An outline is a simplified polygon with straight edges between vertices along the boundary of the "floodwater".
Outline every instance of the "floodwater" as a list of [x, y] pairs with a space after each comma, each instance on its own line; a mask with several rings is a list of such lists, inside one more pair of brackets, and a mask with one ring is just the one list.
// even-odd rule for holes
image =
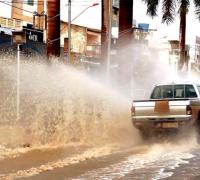
[[[199, 168], [200, 148], [196, 141], [196, 136], [194, 132], [183, 135], [187, 138], [178, 137], [172, 141], [164, 140], [157, 142], [143, 142], [140, 138], [136, 129], [133, 128], [130, 119], [130, 97], [122, 95], [119, 91], [115, 91], [112, 86], [106, 86], [93, 77], [89, 77], [81, 70], [76, 70], [61, 63], [55, 62], [47, 64], [36, 62], [21, 62], [20, 71], [20, 84], [17, 84], [17, 75], [16, 64], [11, 61], [1, 61], [0, 72], [1, 101], [0, 102], [0, 179], [102, 179], [106, 180], [111, 179], [162, 179], [166, 178], [175, 179], [185, 179], [198, 178], [200, 174]], [[20, 86], [20, 100], [17, 104], [17, 86]]]
[[182, 140], [176, 140], [172, 142], [154, 142], [129, 146], [120, 146], [115, 144], [94, 147], [90, 146], [74, 144], [54, 147], [40, 147], [33, 149], [33, 148], [18, 152], [14, 155], [9, 154], [9, 157], [0, 160], [0, 165], [1, 179], [45, 179], [82, 180], [95, 179], [93, 180], [104, 179], [108, 180], [113, 179], [150, 179], [154, 180], [163, 179], [199, 179], [200, 175], [200, 168], [199, 164], [200, 154], [200, 147], [196, 142], [195, 136], [191, 135], [191, 136]]

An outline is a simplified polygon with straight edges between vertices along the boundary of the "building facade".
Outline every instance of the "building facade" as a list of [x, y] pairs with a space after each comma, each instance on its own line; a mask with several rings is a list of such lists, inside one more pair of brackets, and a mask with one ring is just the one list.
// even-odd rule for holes
[[13, 29], [17, 30], [22, 29], [22, 26], [26, 26], [28, 24], [33, 24], [34, 18], [35, 16], [35, 24], [36, 28], [43, 29], [44, 29], [45, 15], [44, 17], [46, 10], [46, 5], [44, 0], [26, 0], [28, 1], [15, 0], [17, 1], [9, 2], [4, 1], [0, 2], [0, 9], [4, 9], [4, 11], [0, 12], [0, 21], [1, 27], [4, 27]]
[[[8, 35], [12, 35], [13, 30], [24, 30], [27, 36], [27, 40], [43, 43], [48, 43], [46, 39], [47, 39], [46, 34], [46, 25], [50, 19], [46, 16], [47, 8], [47, 0], [28, 0], [24, 1], [16, 0], [12, 2], [0, 2], [0, 9], [6, 9], [6, 13], [0, 13], [0, 19], [1, 31]], [[76, 57], [90, 57], [95, 56], [95, 57], [99, 54], [100, 38], [100, 31], [89, 29], [85, 27], [72, 24], [71, 28], [72, 28], [71, 32], [72, 42], [71, 41], [72, 47], [72, 53], [73, 59], [79, 59]], [[66, 40], [68, 37], [68, 27], [66, 22], [61, 21], [60, 30], [61, 35], [60, 38], [60, 45], [63, 49], [66, 45]]]

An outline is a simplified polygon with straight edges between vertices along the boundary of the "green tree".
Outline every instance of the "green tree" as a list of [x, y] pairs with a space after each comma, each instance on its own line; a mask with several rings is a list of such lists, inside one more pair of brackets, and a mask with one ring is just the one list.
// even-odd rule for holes
[[[164, 23], [168, 24], [173, 23], [175, 18], [178, 12], [180, 19], [179, 35], [180, 47], [180, 60], [178, 64], [179, 70], [182, 69], [183, 65], [186, 63], [185, 50], [186, 29], [186, 17], [190, 6], [191, 0], [162, 0], [162, 23]], [[153, 16], [151, 17], [157, 16], [157, 11], [160, 0], [142, 0], [146, 3], [147, 7], [147, 14]], [[200, 0], [193, 0], [196, 10], [197, 10], [196, 13], [200, 21]]]

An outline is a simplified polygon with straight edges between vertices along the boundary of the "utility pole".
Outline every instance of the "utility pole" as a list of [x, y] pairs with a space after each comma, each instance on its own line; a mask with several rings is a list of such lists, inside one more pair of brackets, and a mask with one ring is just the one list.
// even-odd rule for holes
[[20, 50], [21, 52], [20, 46], [22, 46], [21, 44], [17, 44], [17, 121], [21, 120], [20, 119]]
[[108, 84], [110, 80], [110, 63], [111, 65], [110, 58], [110, 53], [112, 46], [111, 48], [112, 44], [111, 42], [112, 36], [112, 20], [113, 16], [112, 12], [113, 8], [113, 0], [110, 0], [109, 5], [109, 11], [108, 15], [109, 14], [108, 29], [108, 42], [107, 53], [107, 57], [106, 62], [107, 60], [106, 67], [106, 76], [108, 77], [106, 77]]
[[68, 63], [72, 62], [71, 61], [71, 0], [68, 0]]

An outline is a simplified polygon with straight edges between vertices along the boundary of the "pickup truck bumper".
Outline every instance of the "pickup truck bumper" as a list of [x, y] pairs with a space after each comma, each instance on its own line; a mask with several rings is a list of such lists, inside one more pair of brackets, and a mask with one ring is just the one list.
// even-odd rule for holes
[[132, 122], [134, 126], [138, 129], [144, 129], [148, 128], [155, 129], [178, 129], [185, 125], [192, 125], [192, 116], [187, 116], [189, 117], [179, 118], [155, 118], [149, 119], [145, 118], [143, 119], [136, 119], [132, 117]]

